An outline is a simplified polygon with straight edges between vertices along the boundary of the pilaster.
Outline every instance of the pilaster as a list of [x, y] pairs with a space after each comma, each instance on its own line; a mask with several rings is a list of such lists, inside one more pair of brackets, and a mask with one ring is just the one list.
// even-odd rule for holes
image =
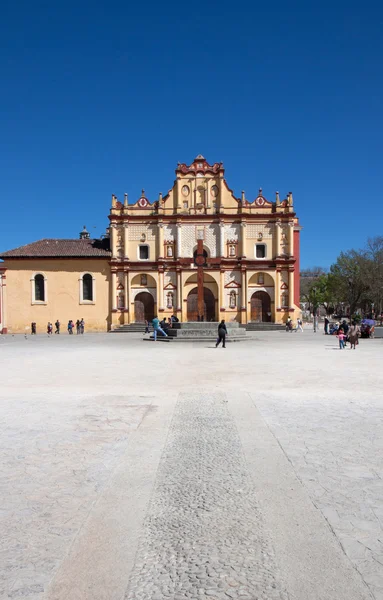
[[162, 269], [158, 272], [159, 277], [158, 278], [158, 284], [159, 288], [157, 296], [157, 300], [159, 309], [159, 312], [163, 312], [164, 308], [164, 273]]
[[225, 310], [225, 292], [224, 283], [225, 271], [221, 269], [220, 272], [220, 276], [219, 297], [219, 302], [220, 312], [224, 312]]
[[176, 237], [176, 257], [177, 259], [182, 257], [182, 240], [181, 227], [181, 223], [177, 223], [176, 226], [176, 232], [177, 230]]
[[240, 255], [242, 258], [246, 258], [246, 223], [245, 221], [241, 221], [240, 226]]

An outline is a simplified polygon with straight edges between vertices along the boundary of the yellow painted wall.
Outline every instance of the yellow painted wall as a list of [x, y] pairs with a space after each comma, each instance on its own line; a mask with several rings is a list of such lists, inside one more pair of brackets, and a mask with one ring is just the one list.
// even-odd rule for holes
[[[9, 333], [21, 333], [30, 332], [31, 321], [37, 322], [37, 332], [42, 333], [46, 331], [48, 320], [54, 324], [58, 318], [61, 323], [61, 331], [66, 334], [66, 327], [69, 319], [75, 320], [85, 318], [85, 331], [107, 331], [110, 315], [111, 276], [107, 259], [32, 259], [30, 260], [8, 260], [3, 263], [6, 268], [7, 284], [7, 324]], [[90, 273], [95, 279], [95, 302], [80, 304], [79, 279], [83, 273]], [[42, 273], [47, 279], [46, 284], [46, 304], [32, 304], [31, 277], [36, 273]]]

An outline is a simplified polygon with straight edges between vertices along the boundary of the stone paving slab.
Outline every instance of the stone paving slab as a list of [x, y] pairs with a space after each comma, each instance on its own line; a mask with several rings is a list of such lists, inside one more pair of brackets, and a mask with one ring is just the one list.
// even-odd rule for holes
[[[340, 351], [334, 338], [306, 331], [298, 334], [256, 332], [248, 344], [235, 344], [223, 350], [210, 348], [208, 343], [174, 347], [170, 344], [142, 344], [142, 335], [116, 336], [109, 335], [12, 337], [0, 336], [0, 448], [6, 461], [0, 479], [1, 498], [12, 495], [12, 505], [0, 514], [2, 553], [0, 560], [4, 581], [0, 598], [9, 598], [9, 590], [17, 597], [42, 600], [51, 583], [63, 581], [67, 571], [81, 581], [81, 598], [96, 600], [121, 600], [128, 582], [141, 521], [144, 517], [169, 419], [161, 420], [162, 410], [170, 416], [177, 394], [203, 387], [203, 393], [226, 393], [232, 411], [232, 393], [242, 411], [244, 397], [249, 392], [288, 465], [310, 497], [313, 509], [325, 519], [339, 543], [339, 548], [362, 577], [375, 600], [383, 600], [383, 583], [381, 541], [383, 537], [381, 465], [383, 430], [382, 406], [383, 372], [381, 368], [383, 353], [382, 339], [362, 340], [356, 351]], [[120, 512], [124, 505], [123, 485], [129, 490], [125, 495], [134, 511], [123, 510], [124, 524], [115, 528], [111, 510], [114, 489]], [[64, 536], [48, 530], [60, 513], [59, 501], [72, 519]], [[117, 406], [124, 397], [134, 398], [134, 404], [148, 404], [156, 410], [147, 412], [142, 420], [141, 408], [122, 410]], [[33, 518], [23, 496], [31, 485], [34, 505], [42, 507]], [[253, 481], [267, 530], [269, 518], [261, 491]], [[121, 554], [117, 554], [107, 535], [110, 524], [114, 540], [129, 540], [119, 546]], [[141, 451], [132, 442], [138, 433], [148, 435]], [[110, 569], [114, 557], [122, 556], [126, 569]], [[287, 574], [279, 560], [283, 553], [275, 544], [275, 557], [283, 575]], [[111, 426], [107, 405], [123, 426]], [[89, 465], [90, 479], [79, 472], [79, 466]], [[313, 578], [313, 590], [320, 594], [320, 579]], [[99, 544], [98, 530], [105, 541], [93, 552], [95, 539]], [[102, 592], [101, 582], [111, 581], [110, 589]], [[134, 503], [141, 481], [143, 492]], [[56, 503], [56, 512], [51, 512], [52, 497]], [[159, 415], [155, 426], [152, 417]]]
[[183, 393], [177, 405], [164, 451], [158, 471], [153, 494], [144, 526], [144, 535], [138, 550], [135, 565], [125, 600], [181, 600], [205, 597], [211, 600], [287, 600], [288, 596], [278, 570], [273, 551], [264, 528], [262, 516], [243, 455], [239, 435], [228, 409], [225, 394]]

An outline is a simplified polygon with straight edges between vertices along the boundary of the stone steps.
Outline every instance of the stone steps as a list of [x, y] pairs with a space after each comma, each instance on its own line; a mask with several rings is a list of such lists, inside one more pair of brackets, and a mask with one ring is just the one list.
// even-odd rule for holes
[[267, 323], [253, 323], [241, 324], [240, 327], [246, 329], [246, 331], [284, 331], [286, 326], [284, 325], [286, 324], [273, 323], [269, 323], [265, 322]]

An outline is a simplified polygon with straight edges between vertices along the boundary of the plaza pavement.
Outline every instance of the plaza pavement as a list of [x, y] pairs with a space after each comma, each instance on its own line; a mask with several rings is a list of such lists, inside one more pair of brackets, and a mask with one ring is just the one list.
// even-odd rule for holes
[[177, 600], [189, 598], [216, 600], [348, 600], [383, 599], [383, 425], [382, 372], [383, 340], [362, 340], [356, 351], [338, 350], [336, 339], [306, 330], [303, 334], [279, 332], [251, 334], [251, 341], [217, 349], [208, 344], [143, 344], [141, 335], [27, 336], [0, 336], [1, 484], [1, 561], [0, 598], [39, 600]]

